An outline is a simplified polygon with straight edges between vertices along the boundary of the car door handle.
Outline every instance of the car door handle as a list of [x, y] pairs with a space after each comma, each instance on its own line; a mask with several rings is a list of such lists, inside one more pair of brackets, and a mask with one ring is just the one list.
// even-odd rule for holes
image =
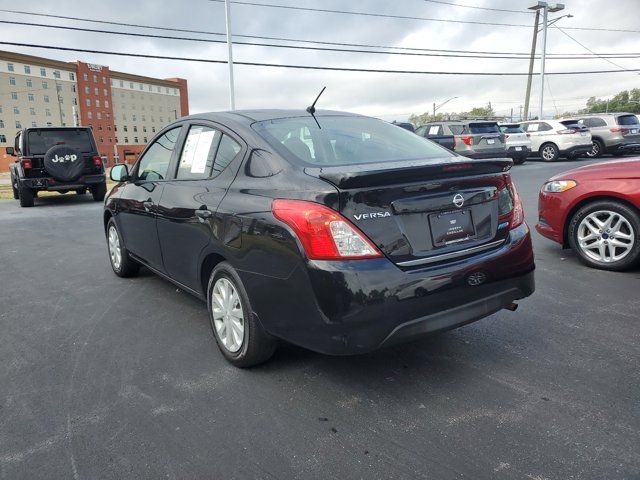
[[202, 220], [206, 220], [212, 217], [213, 213], [210, 210], [206, 209], [199, 209], [194, 211], [196, 212], [195, 213], [198, 218]]
[[150, 199], [148, 200], [143, 202], [143, 206], [145, 210], [145, 211], [149, 212], [153, 206], [154, 205], [152, 201]]

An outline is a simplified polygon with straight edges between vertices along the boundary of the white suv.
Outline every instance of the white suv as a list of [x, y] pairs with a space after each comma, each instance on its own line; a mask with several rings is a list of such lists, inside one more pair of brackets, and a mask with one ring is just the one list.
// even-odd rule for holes
[[542, 160], [549, 162], [557, 160], [560, 156], [564, 156], [570, 159], [576, 158], [591, 151], [592, 147], [592, 140], [591, 135], [588, 129], [575, 123], [569, 124], [564, 124], [556, 120], [535, 120], [520, 123], [520, 125], [529, 136], [531, 143], [531, 150], [538, 153]]

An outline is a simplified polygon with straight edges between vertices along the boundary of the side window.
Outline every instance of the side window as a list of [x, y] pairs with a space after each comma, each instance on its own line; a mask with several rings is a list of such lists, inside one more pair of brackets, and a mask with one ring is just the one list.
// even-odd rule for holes
[[194, 125], [190, 127], [181, 155], [176, 176], [177, 179], [200, 179], [210, 177], [217, 145], [221, 136], [220, 132], [210, 127]]
[[140, 160], [138, 167], [137, 176], [139, 180], [161, 180], [166, 178], [170, 161], [181, 129], [181, 126], [170, 130], [155, 141], [148, 149]]
[[600, 127], [605, 126], [607, 125], [605, 120], [601, 118], [597, 117], [594, 117], [590, 119], [590, 127]]
[[549, 124], [545, 123], [540, 123], [539, 130], [540, 131], [547, 131], [552, 130], [552, 128]]
[[16, 153], [18, 154], [22, 154], [21, 148], [22, 144], [21, 146], [22, 133], [17, 133], [19, 134], [15, 137], [14, 148]]
[[425, 130], [426, 130], [426, 126], [421, 126], [416, 129], [415, 133], [420, 136], [424, 136]]
[[429, 129], [429, 135], [440, 135], [441, 126], [439, 125], [431, 125]]
[[229, 136], [223, 134], [215, 158], [212, 176], [217, 176], [228, 166], [241, 151], [241, 146]]
[[465, 129], [464, 125], [449, 125], [449, 128], [453, 135], [460, 135], [464, 133], [464, 129]]
[[535, 132], [539, 131], [539, 125], [541, 124], [535, 123], [529, 123], [531, 124], [526, 124], [528, 125], [527, 132]]

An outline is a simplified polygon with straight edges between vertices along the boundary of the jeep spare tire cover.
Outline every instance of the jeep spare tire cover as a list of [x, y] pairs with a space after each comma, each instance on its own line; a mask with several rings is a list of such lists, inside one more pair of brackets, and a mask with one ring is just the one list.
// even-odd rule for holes
[[84, 160], [80, 152], [66, 145], [56, 145], [48, 150], [45, 154], [44, 159], [44, 168], [53, 178], [59, 181], [66, 182], [77, 180], [82, 175], [84, 167]]

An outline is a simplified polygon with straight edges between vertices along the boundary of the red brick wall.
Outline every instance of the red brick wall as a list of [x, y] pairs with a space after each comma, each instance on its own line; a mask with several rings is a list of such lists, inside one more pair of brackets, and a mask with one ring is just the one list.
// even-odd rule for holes
[[11, 156], [6, 153], [6, 147], [0, 147], [0, 172], [8, 172], [9, 170], [9, 165], [13, 163], [15, 161], [15, 157]]
[[176, 82], [180, 93], [180, 106], [181, 116], [185, 116], [189, 115], [188, 91], [187, 86], [187, 80], [180, 78], [169, 78], [170, 81]]
[[130, 167], [134, 164], [140, 154], [146, 145], [118, 145], [117, 148], [118, 149], [119, 163], [127, 163]]
[[[109, 67], [90, 64], [78, 61], [77, 69], [78, 106], [81, 126], [91, 126], [100, 154], [108, 158], [107, 166], [114, 165], [114, 147], [116, 134], [114, 121]], [[99, 94], [94, 93], [96, 87]], [[96, 106], [96, 99], [100, 106]], [[88, 117], [90, 111], [92, 119]], [[100, 112], [101, 119], [97, 119]], [[86, 105], [89, 99], [90, 106]], [[88, 87], [88, 94], [85, 88]]]

